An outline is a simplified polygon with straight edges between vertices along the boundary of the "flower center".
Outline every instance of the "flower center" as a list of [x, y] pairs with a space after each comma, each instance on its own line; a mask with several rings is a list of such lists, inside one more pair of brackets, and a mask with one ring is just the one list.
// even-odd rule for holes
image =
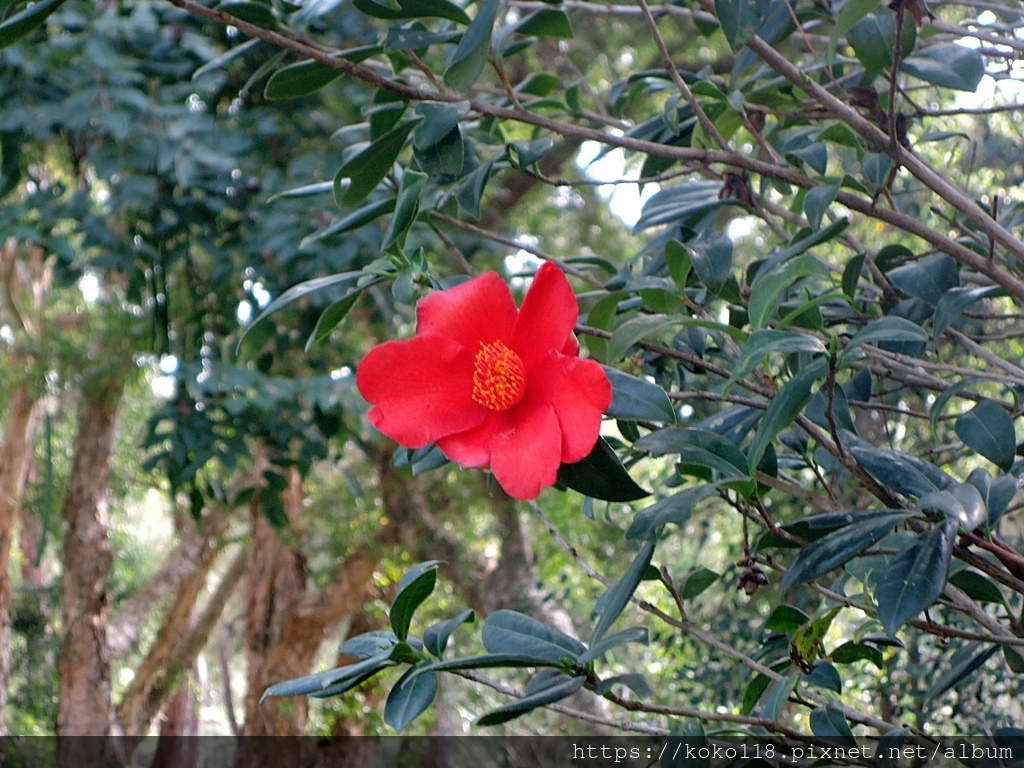
[[506, 410], [517, 404], [524, 396], [526, 379], [524, 364], [517, 354], [500, 341], [495, 341], [489, 344], [482, 344], [475, 358], [472, 398], [475, 402], [492, 410]]

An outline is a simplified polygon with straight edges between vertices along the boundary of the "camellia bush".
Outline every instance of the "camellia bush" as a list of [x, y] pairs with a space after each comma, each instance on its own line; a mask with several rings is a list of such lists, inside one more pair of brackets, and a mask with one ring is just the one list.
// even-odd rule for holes
[[[352, 4], [168, 0], [237, 46], [202, 74], [246, 61], [268, 100], [342, 97], [362, 106], [363, 124], [326, 126], [346, 153], [333, 178], [315, 178], [281, 197], [334, 196], [338, 218], [306, 234], [311, 242], [371, 231], [378, 240], [374, 258], [276, 295], [249, 333], [289, 305], [331, 295], [309, 342], [324, 344], [357, 306], [387, 318], [392, 339], [371, 349], [347, 380], [370, 404], [369, 423], [398, 444], [395, 460], [419, 474], [449, 464], [493, 474], [492, 492], [522, 499], [585, 575], [602, 583], [590, 635], [578, 639], [515, 610], [495, 611], [482, 621], [483, 654], [452, 656], [448, 643], [474, 630], [471, 610], [426, 626], [417, 617], [435, 589], [440, 562], [423, 562], [406, 573], [390, 605], [390, 629], [351, 637], [339, 650], [354, 663], [269, 687], [265, 696], [339, 696], [392, 667], [384, 719], [400, 731], [431, 707], [442, 673], [460, 674], [513, 696], [477, 721], [482, 731], [588, 690], [608, 702], [608, 714], [582, 713], [581, 724], [696, 737], [747, 734], [788, 746], [879, 739], [915, 745], [954, 731], [994, 736], [999, 744], [1020, 735], [1024, 589], [1017, 423], [1022, 412], [1024, 264], [1020, 89], [1021, 11], [1011, 4], [860, 0], [681, 0], [673, 2], [354, 0]], [[624, 252], [615, 237], [587, 252], [563, 253], [556, 232], [578, 228], [574, 195], [598, 185], [643, 191]], [[739, 670], [708, 707], [680, 706], [672, 693], [679, 671], [629, 666], [634, 647], [683, 636], [720, 670]], [[615, 571], [596, 569], [544, 514], [545, 497], [559, 490], [579, 496], [581, 513], [622, 524]], [[710, 526], [740, 555], [722, 571], [672, 558], [691, 526]], [[540, 233], [492, 213], [520, 190], [549, 196], [556, 231]], [[0, 33], [13, 40], [59, 4], [46, 0], [3, 22]], [[694, 605], [720, 601], [747, 632], [723, 632]], [[344, 42], [331, 35], [331, 18], [347, 18]]]

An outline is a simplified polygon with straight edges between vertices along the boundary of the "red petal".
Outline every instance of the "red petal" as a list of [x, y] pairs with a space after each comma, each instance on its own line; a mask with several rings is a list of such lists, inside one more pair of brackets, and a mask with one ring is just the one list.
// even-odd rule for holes
[[497, 273], [488, 272], [447, 290], [435, 291], [418, 302], [417, 309], [418, 324], [417, 335], [429, 334], [447, 337], [454, 340], [475, 354], [482, 343], [489, 343], [496, 340], [509, 341], [518, 313], [514, 299], [506, 283]]
[[465, 468], [485, 468], [489, 466], [491, 457], [490, 444], [494, 430], [493, 419], [498, 417], [493, 412], [489, 412], [488, 417], [480, 425], [466, 431], [444, 437], [437, 441], [437, 445], [448, 458]]
[[594, 361], [553, 353], [530, 373], [526, 398], [530, 403], [549, 403], [557, 415], [561, 433], [561, 461], [572, 463], [581, 460], [588, 455], [598, 438], [603, 414], [609, 407], [612, 399], [612, 389], [606, 374], [599, 364]]
[[368, 353], [357, 369], [357, 385], [364, 398], [375, 406], [369, 413], [370, 422], [386, 435], [406, 447], [419, 448], [446, 436], [473, 428], [480, 424], [488, 414], [488, 410], [474, 402], [471, 397], [474, 354], [448, 338], [421, 335], [406, 341], [390, 341], [377, 346]]
[[552, 262], [545, 262], [537, 272], [523, 302], [509, 346], [518, 353], [528, 372], [534, 366], [540, 364], [550, 351], [560, 351], [565, 347], [574, 330], [579, 311], [576, 296], [564, 275]]
[[561, 461], [560, 432], [557, 417], [550, 406], [519, 406], [506, 413], [510, 416], [507, 428], [496, 432], [492, 438], [490, 466], [495, 478], [510, 496], [524, 500], [535, 499], [543, 489], [554, 484]]

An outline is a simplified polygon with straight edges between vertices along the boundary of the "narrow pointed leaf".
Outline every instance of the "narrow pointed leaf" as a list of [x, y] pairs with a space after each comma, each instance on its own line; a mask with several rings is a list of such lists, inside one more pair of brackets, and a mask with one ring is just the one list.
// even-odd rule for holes
[[949, 519], [916, 536], [912, 542], [891, 559], [879, 578], [875, 595], [878, 606], [878, 617], [887, 633], [894, 635], [905, 623], [935, 602], [946, 585], [954, 543], [957, 535], [958, 523], [956, 519]]
[[404, 148], [408, 137], [418, 120], [409, 120], [399, 124], [381, 136], [343, 165], [336, 174], [334, 184], [334, 194], [338, 205], [344, 207], [357, 204], [369, 195], [385, 177]]
[[514, 702], [499, 708], [478, 719], [475, 724], [482, 726], [498, 725], [519, 717], [537, 708], [559, 701], [572, 695], [581, 689], [586, 681], [584, 677], [571, 677], [563, 681], [537, 691]]
[[579, 641], [564, 633], [524, 614], [508, 610], [500, 610], [492, 613], [486, 619], [482, 633], [483, 644], [489, 653], [506, 653], [529, 657], [557, 665], [562, 659], [569, 658], [575, 660], [586, 651], [586, 647]]
[[652, 559], [655, 546], [655, 542], [649, 542], [638, 553], [621, 579], [611, 586], [602, 599], [603, 606], [600, 613], [600, 618], [596, 626], [591, 640], [592, 644], [600, 640], [622, 612], [640, 583]]
[[811, 398], [811, 390], [815, 382], [826, 374], [827, 368], [825, 361], [819, 359], [798, 373], [778, 391], [759, 423], [758, 428], [748, 452], [748, 466], [751, 476], [755, 472], [767, 448], [780, 432], [790, 426]]
[[619, 459], [614, 450], [603, 437], [600, 437], [589, 455], [579, 462], [561, 465], [557, 474], [558, 482], [591, 498], [619, 502], [633, 501], [648, 496], [649, 492], [637, 485]]

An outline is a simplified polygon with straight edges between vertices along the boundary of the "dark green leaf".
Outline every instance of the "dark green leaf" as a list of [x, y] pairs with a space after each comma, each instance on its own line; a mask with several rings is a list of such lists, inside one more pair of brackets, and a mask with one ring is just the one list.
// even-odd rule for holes
[[41, 0], [34, 3], [0, 23], [0, 48], [8, 47], [24, 37], [43, 23], [59, 6], [63, 4], [64, 0]]
[[850, 452], [862, 467], [877, 481], [883, 486], [902, 494], [919, 498], [933, 491], [949, 489], [955, 482], [952, 478], [937, 467], [919, 458], [894, 451], [879, 449], [862, 442], [849, 444]]
[[970, 92], [975, 92], [985, 73], [985, 65], [980, 51], [951, 42], [937, 44], [924, 48], [903, 60], [901, 70], [937, 87]]
[[691, 571], [680, 580], [677, 586], [677, 590], [682, 600], [690, 600], [695, 598], [704, 592], [714, 584], [722, 576], [714, 571], [701, 566]]
[[377, 630], [361, 634], [347, 640], [338, 647], [338, 654], [342, 656], [351, 656], [358, 659], [366, 659], [384, 652], [390, 653], [399, 641], [396, 635], [388, 630]]
[[968, 570], [961, 570], [949, 577], [949, 583], [960, 589], [972, 599], [978, 602], [986, 602], [1007, 605], [1005, 598], [996, 584], [976, 571]]
[[599, 658], [613, 648], [626, 643], [635, 643], [647, 645], [649, 641], [648, 630], [644, 627], [632, 627], [604, 637], [593, 643], [589, 649], [577, 659], [577, 663], [583, 665]]
[[637, 485], [623, 465], [614, 451], [604, 438], [599, 437], [591, 453], [582, 461], [570, 464], [563, 463], [559, 468], [557, 476], [558, 482], [591, 498], [620, 502], [634, 501], [650, 494]]
[[581, 689], [586, 681], [584, 677], [571, 677], [523, 697], [514, 702], [499, 708], [478, 719], [476, 725], [485, 726], [502, 724], [525, 714], [537, 708], [559, 701], [572, 695]]
[[884, 668], [884, 656], [878, 649], [870, 645], [848, 641], [835, 648], [831, 653], [829, 658], [836, 664], [846, 664], [858, 661], [869, 661], [880, 670]]
[[955, 432], [968, 447], [988, 459], [1004, 470], [1009, 470], [1015, 460], [1016, 440], [1013, 421], [1002, 406], [992, 400], [984, 399], [969, 412], [958, 418], [955, 425]]
[[385, 722], [397, 731], [401, 731], [431, 705], [436, 695], [438, 687], [438, 679], [435, 672], [427, 672], [420, 674], [414, 674], [418, 666], [424, 666], [430, 662], [420, 662], [420, 664], [409, 669], [396, 683], [391, 690], [385, 703], [384, 714]]
[[829, 277], [831, 273], [828, 267], [811, 255], [802, 255], [771, 268], [764, 267], [759, 271], [751, 292], [748, 308], [751, 324], [756, 328], [764, 328], [781, 296], [800, 280], [810, 277]]
[[457, 91], [464, 91], [470, 88], [480, 76], [487, 62], [490, 50], [493, 30], [501, 0], [482, 0], [478, 5], [477, 14], [468, 27], [459, 44], [451, 54], [444, 76], [444, 83]]
[[342, 166], [335, 176], [334, 185], [335, 198], [339, 206], [343, 207], [357, 204], [373, 191], [389, 172], [405, 145], [407, 138], [418, 120], [409, 120], [401, 123], [377, 139]]
[[[296, 98], [312, 94], [345, 74], [341, 70], [319, 61], [310, 59], [281, 68], [272, 74], [264, 88], [264, 97], [269, 100]], [[378, 45], [355, 48], [339, 53], [335, 57], [354, 63], [358, 63], [382, 52], [382, 48]]]
[[717, 483], [685, 489], [638, 512], [626, 534], [626, 538], [632, 540], [654, 538], [661, 527], [669, 523], [681, 526], [688, 521], [696, 504], [705, 499], [717, 495]]
[[390, 651], [385, 651], [356, 663], [330, 670], [278, 683], [267, 688], [261, 696], [261, 702], [271, 696], [283, 696], [304, 695], [322, 691], [342, 681], [358, 678], [368, 673], [374, 673], [394, 664], [390, 659]]
[[400, 583], [389, 613], [390, 622], [395, 635], [401, 640], [405, 640], [415, 611], [434, 590], [437, 577], [437, 568], [443, 561], [434, 560], [418, 564], [404, 575]]
[[720, 182], [695, 180], [676, 186], [663, 189], [651, 196], [644, 205], [639, 218], [632, 228], [634, 234], [648, 228], [665, 224], [685, 224], [701, 217], [710, 211], [725, 205], [735, 204], [735, 201], [720, 200], [719, 195], [722, 186]]
[[808, 623], [811, 619], [802, 611], [789, 605], [779, 605], [774, 608], [765, 622], [765, 631], [787, 634], [791, 634]]
[[506, 610], [492, 612], [486, 619], [482, 633], [483, 644], [490, 654], [513, 654], [546, 662], [550, 665], [557, 665], [567, 658], [574, 661], [586, 651], [586, 647], [576, 639], [522, 613]]
[[849, 355], [857, 346], [868, 343], [877, 344], [881, 342], [924, 342], [928, 340], [928, 333], [918, 325], [904, 318], [896, 316], [888, 316], [871, 321], [848, 341], [839, 357], [839, 363], [841, 367]]
[[999, 286], [989, 286], [980, 288], [953, 288], [944, 293], [937, 303], [934, 316], [934, 334], [936, 341], [950, 325], [955, 322], [965, 310], [977, 302], [989, 296], [1003, 292]]
[[[895, 48], [896, 26], [895, 13], [886, 6], [861, 18], [846, 34], [847, 40], [861, 63], [870, 74], [874, 74], [890, 66], [892, 62], [892, 53]], [[903, 49], [906, 54], [912, 47], [917, 32], [914, 24], [903, 24]]]
[[347, 315], [368, 285], [353, 290], [344, 298], [334, 303], [322, 312], [313, 331], [307, 340], [305, 347], [307, 354], [313, 346], [329, 336], [333, 330]]
[[842, 279], [842, 284], [843, 292], [853, 301], [856, 297], [856, 291], [866, 258], [866, 253], [862, 252], [851, 258], [844, 269]]
[[857, 742], [843, 712], [835, 702], [828, 703], [811, 711], [809, 722], [811, 730], [814, 735], [827, 741], [849, 747], [855, 747]]
[[397, 243], [400, 248], [404, 246], [405, 236], [419, 215], [420, 201], [427, 178], [426, 174], [407, 169], [403, 175], [397, 198], [394, 214], [386, 231], [380, 247], [382, 251], [386, 251], [390, 246]]
[[940, 677], [924, 695], [922, 700], [931, 702], [958, 684], [979, 668], [1000, 649], [999, 644], [977, 650], [982, 644], [973, 642], [960, 648], [954, 655], [952, 663], [945, 673]]
[[363, 13], [375, 18], [393, 19], [442, 18], [462, 24], [468, 24], [471, 20], [462, 8], [448, 0], [400, 0], [396, 3], [381, 3], [374, 0], [353, 0], [354, 7]]
[[443, 657], [450, 637], [457, 628], [466, 623], [471, 623], [475, 621], [475, 614], [473, 610], [467, 609], [453, 618], [436, 623], [426, 630], [423, 636], [424, 647], [430, 653], [439, 659]]
[[838, 40], [847, 34], [850, 29], [869, 13], [873, 12], [881, 5], [881, 0], [849, 0], [843, 6], [838, 16], [830, 39], [827, 57], [829, 61], [833, 59]]
[[417, 150], [423, 150], [434, 146], [447, 137], [459, 124], [468, 111], [468, 103], [456, 104], [444, 104], [425, 102], [418, 105], [416, 111], [424, 118], [413, 134], [413, 144]]
[[609, 366], [602, 366], [613, 388], [613, 400], [606, 414], [614, 419], [651, 421], [675, 423], [675, 411], [669, 398], [664, 389], [650, 381], [630, 375]]
[[733, 257], [733, 242], [726, 234], [715, 231], [710, 231], [689, 243], [691, 251], [691, 260], [693, 268], [701, 282], [714, 294], [720, 294], [730, 275]]
[[774, 681], [769, 685], [761, 701], [761, 707], [760, 716], [767, 720], [776, 721], [780, 719], [788, 703], [789, 696], [793, 691], [800, 677], [799, 673], [794, 673]]
[[[373, 202], [359, 208], [320, 231], [308, 236], [301, 241], [299, 248], [303, 248], [312, 243], [324, 238], [349, 232], [360, 228], [393, 211], [396, 204], [396, 198], [389, 198], [384, 200]], [[333, 181], [330, 186], [333, 191], [334, 187]]]
[[788, 354], [798, 352], [820, 353], [825, 351], [825, 346], [820, 340], [810, 334], [791, 331], [781, 331], [768, 329], [756, 331], [748, 338], [742, 349], [742, 354], [733, 369], [729, 380], [726, 385], [726, 392], [731, 387], [732, 383], [744, 377], [771, 354]]
[[568, 39], [572, 39], [574, 35], [568, 17], [564, 11], [552, 8], [542, 8], [528, 15], [521, 21], [515, 25], [515, 32], [522, 35]]
[[643, 676], [637, 673], [626, 673], [604, 679], [597, 685], [593, 689], [595, 694], [599, 696], [603, 696], [612, 690], [615, 685], [622, 685], [628, 688], [641, 700], [648, 698], [653, 695], [654, 690]]
[[689, 428], [668, 428], [659, 430], [643, 437], [634, 444], [634, 450], [656, 457], [672, 453], [678, 454], [682, 463], [706, 467], [729, 478], [740, 478], [748, 476], [746, 458], [736, 445], [726, 438], [710, 430]]
[[704, 727], [699, 719], [688, 719], [678, 723], [671, 731], [669, 737], [664, 744], [660, 762], [660, 768], [711, 768], [711, 752], [707, 748], [707, 739]]
[[818, 360], [800, 371], [778, 391], [761, 420], [748, 452], [748, 469], [753, 476], [769, 444], [777, 437], [780, 432], [792, 423], [810, 399], [812, 387], [817, 380], [825, 375], [827, 368], [825, 360]]
[[598, 642], [617, 619], [627, 604], [643, 578], [645, 572], [652, 559], [655, 547], [655, 542], [649, 542], [644, 546], [633, 560], [626, 572], [619, 581], [612, 585], [601, 599], [600, 618], [596, 626], [591, 640], [591, 644]]
[[958, 527], [957, 520], [947, 520], [918, 535], [896, 555], [889, 560], [877, 583], [875, 595], [878, 606], [878, 617], [889, 634], [894, 635], [906, 622], [931, 605], [939, 596], [945, 586]]
[[770, 7], [770, 0], [715, 0], [715, 14], [732, 49], [736, 51], [752, 39], [757, 33], [767, 18]]
[[956, 263], [952, 257], [943, 253], [938, 253], [901, 266], [889, 271], [886, 276], [893, 286], [906, 295], [921, 299], [934, 307], [946, 293], [959, 285], [959, 276]]
[[[819, 228], [825, 214], [839, 192], [840, 184], [838, 183], [822, 184], [807, 191], [804, 197], [803, 210], [812, 228]], [[876, 3], [880, 0], [870, 0]]]
[[831, 533], [810, 544], [799, 552], [788, 569], [780, 584], [780, 591], [784, 592], [797, 585], [812, 579], [840, 566], [863, 552], [886, 536], [894, 527], [911, 516], [911, 512], [893, 512], [878, 517], [854, 523]]

